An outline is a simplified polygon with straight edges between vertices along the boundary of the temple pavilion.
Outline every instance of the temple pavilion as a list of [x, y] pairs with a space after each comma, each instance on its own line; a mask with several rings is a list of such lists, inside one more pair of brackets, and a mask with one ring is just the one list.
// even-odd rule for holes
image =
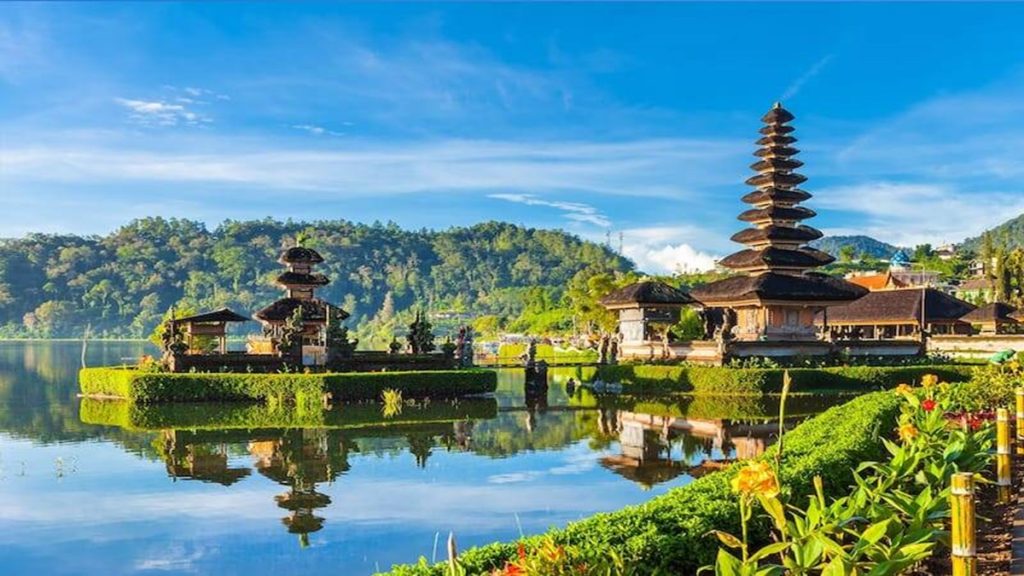
[[350, 316], [347, 312], [317, 297], [316, 289], [329, 284], [330, 280], [323, 274], [314, 271], [315, 266], [323, 262], [323, 257], [316, 251], [308, 247], [296, 246], [284, 250], [278, 260], [288, 269], [277, 277], [276, 283], [286, 291], [285, 297], [278, 300], [256, 313], [256, 318], [263, 324], [264, 335], [273, 338], [280, 337], [283, 329], [298, 308], [302, 310], [304, 328], [303, 337], [303, 355], [321, 356], [326, 343], [326, 330], [328, 322], [341, 321]]
[[692, 296], [709, 308], [726, 309], [726, 338], [742, 341], [786, 341], [819, 339], [814, 318], [831, 306], [849, 303], [866, 294], [866, 289], [843, 280], [812, 271], [835, 260], [829, 255], [805, 244], [821, 237], [822, 232], [801, 223], [816, 214], [800, 204], [812, 197], [809, 193], [796, 187], [806, 181], [806, 177], [794, 171], [804, 164], [795, 158], [799, 151], [792, 146], [796, 141], [790, 123], [795, 117], [777, 103], [762, 118], [764, 125], [755, 155], [760, 159], [750, 166], [757, 174], [746, 181], [754, 190], [741, 199], [752, 207], [740, 214], [738, 219], [753, 225], [732, 236], [732, 240], [747, 247], [721, 260], [718, 265], [736, 272], [735, 276], [706, 285], [692, 291]]
[[606, 309], [617, 312], [619, 316], [618, 329], [623, 344], [641, 343], [651, 341], [661, 341], [665, 329], [679, 322], [682, 308], [698, 304], [689, 294], [662, 282], [653, 280], [647, 280], [628, 285], [609, 294], [601, 299], [601, 303]]

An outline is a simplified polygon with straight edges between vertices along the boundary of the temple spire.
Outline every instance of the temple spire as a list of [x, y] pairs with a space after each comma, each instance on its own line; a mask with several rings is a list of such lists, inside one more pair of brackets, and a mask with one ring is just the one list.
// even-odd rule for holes
[[771, 272], [797, 274], [833, 262], [833, 258], [826, 253], [804, 246], [807, 242], [822, 237], [821, 231], [799, 223], [816, 215], [814, 211], [798, 205], [812, 196], [796, 186], [806, 181], [806, 177], [796, 172], [804, 163], [795, 158], [799, 150], [791, 146], [798, 140], [792, 135], [794, 128], [788, 124], [794, 120], [794, 115], [777, 102], [761, 119], [764, 125], [759, 131], [762, 137], [756, 141], [759, 147], [754, 154], [759, 160], [750, 166], [757, 173], [745, 182], [756, 189], [742, 198], [753, 207], [739, 215], [739, 219], [754, 225], [732, 236], [733, 241], [746, 245], [747, 249], [728, 256], [720, 262], [721, 266], [741, 272], [756, 274]]

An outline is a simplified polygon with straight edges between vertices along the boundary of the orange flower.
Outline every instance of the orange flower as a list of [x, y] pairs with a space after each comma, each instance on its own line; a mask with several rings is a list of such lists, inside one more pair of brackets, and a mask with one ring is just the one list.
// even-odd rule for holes
[[901, 383], [895, 389], [896, 393], [903, 395], [908, 395], [912, 393], [912, 387], [905, 383]]
[[766, 462], [752, 462], [740, 470], [731, 482], [733, 491], [739, 493], [747, 495], [761, 495], [767, 498], [773, 498], [779, 494], [779, 487], [776, 475], [770, 464]]
[[918, 431], [914, 425], [910, 423], [905, 423], [900, 426], [898, 430], [899, 436], [904, 443], [908, 443], [912, 440], [917, 437]]
[[928, 374], [922, 377], [922, 386], [925, 388], [930, 388], [938, 384], [939, 380], [938, 376], [934, 374]]

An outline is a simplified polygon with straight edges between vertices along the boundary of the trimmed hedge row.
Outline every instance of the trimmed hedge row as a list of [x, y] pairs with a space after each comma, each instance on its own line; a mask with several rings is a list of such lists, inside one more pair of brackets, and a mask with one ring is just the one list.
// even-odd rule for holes
[[492, 398], [469, 398], [454, 402], [441, 401], [403, 406], [401, 413], [384, 419], [379, 403], [351, 404], [335, 410], [303, 409], [302, 405], [294, 407], [274, 406], [266, 404], [238, 403], [225, 404], [211, 403], [141, 404], [120, 400], [102, 400], [83, 398], [80, 409], [80, 418], [84, 423], [108, 426], [116, 426], [132, 430], [151, 430], [174, 429], [209, 430], [286, 428], [356, 429], [401, 426], [431, 423], [447, 423], [469, 419], [494, 418], [497, 414], [497, 402]]
[[429, 397], [451, 397], [495, 392], [497, 385], [497, 373], [487, 370], [357, 373], [295, 374], [185, 373], [154, 373], [119, 367], [83, 368], [78, 375], [83, 396], [115, 397], [141, 403], [224, 401], [256, 400], [269, 401], [320, 402], [324, 394], [330, 393], [335, 400], [353, 400], [378, 399], [384, 389], [399, 389], [406, 398]]
[[[720, 472], [710, 474], [645, 503], [609, 513], [599, 514], [548, 533], [555, 541], [600, 550], [615, 549], [628, 564], [640, 573], [692, 574], [701, 566], [711, 563], [718, 549], [717, 540], [708, 533], [714, 529], [737, 533], [739, 512], [736, 497], [731, 493], [730, 482], [739, 467], [734, 465]], [[893, 427], [899, 411], [899, 399], [891, 393], [877, 392], [861, 396], [843, 405], [831, 409], [797, 427], [786, 435], [782, 482], [790, 488], [795, 501], [800, 501], [813, 490], [811, 483], [815, 475], [821, 475], [827, 493], [834, 495], [845, 493], [853, 482], [852, 471], [861, 462], [875, 460], [883, 456], [884, 450], [878, 436]], [[485, 572], [500, 566], [517, 553], [517, 543], [497, 543], [469, 550], [460, 556], [460, 561], [470, 574]], [[444, 574], [443, 564], [431, 567], [400, 565], [392, 568], [392, 576], [440, 576]], [[544, 536], [532, 536], [521, 541], [528, 547], [536, 546]], [[766, 537], [763, 526], [757, 526], [752, 535], [755, 539]], [[760, 458], [774, 459], [774, 446]]]
[[[564, 349], [556, 348], [550, 344], [538, 344], [536, 348], [536, 359], [545, 361], [551, 366], [562, 364], [596, 363], [598, 359], [598, 351], [591, 349]], [[527, 344], [506, 343], [500, 345], [498, 355], [499, 363], [510, 366], [522, 366], [521, 356], [526, 353]]]
[[642, 365], [623, 364], [599, 367], [597, 375], [601, 380], [623, 383], [627, 392], [681, 392], [703, 394], [756, 394], [777, 393], [781, 391], [784, 373], [788, 371], [792, 379], [792, 390], [796, 392], [833, 391], [837, 390], [864, 391], [890, 388], [904, 382], [918, 382], [925, 374], [934, 374], [948, 382], [962, 382], [970, 379], [976, 367], [963, 365], [908, 366], [894, 367], [857, 366], [818, 368], [739, 368], [706, 366]]

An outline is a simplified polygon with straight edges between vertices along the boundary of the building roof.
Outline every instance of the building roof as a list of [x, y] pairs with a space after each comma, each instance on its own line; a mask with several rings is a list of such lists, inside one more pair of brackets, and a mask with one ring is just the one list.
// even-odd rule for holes
[[760, 204], [768, 202], [801, 202], [811, 198], [811, 194], [805, 191], [795, 188], [790, 189], [773, 187], [762, 187], [741, 197], [742, 201], [749, 204]]
[[961, 317], [961, 320], [967, 322], [974, 324], [1003, 323], [1008, 323], [1015, 324], [1020, 322], [1014, 316], [1018, 311], [1014, 306], [1001, 302], [994, 302], [979, 307]]
[[824, 234], [816, 229], [809, 226], [785, 226], [769, 225], [762, 228], [746, 228], [730, 237], [733, 242], [748, 244], [771, 240], [787, 242], [797, 242], [802, 243], [821, 238]]
[[739, 220], [747, 222], [753, 222], [769, 220], [784, 220], [789, 221], [802, 220], [814, 217], [817, 214], [812, 210], [799, 206], [787, 207], [774, 205], [764, 208], [756, 208], [745, 211], [738, 216]]
[[285, 286], [323, 286], [329, 284], [330, 280], [324, 274], [316, 273], [298, 273], [289, 271], [281, 274], [276, 278], [277, 284]]
[[966, 280], [959, 285], [956, 289], [963, 291], [988, 290], [994, 289], [994, 283], [991, 279], [983, 277], [977, 277]]
[[686, 292], [659, 281], [649, 280], [631, 284], [612, 292], [601, 299], [601, 304], [607, 307], [617, 307], [637, 305], [682, 305], [695, 304], [696, 300]]
[[974, 306], [962, 300], [933, 288], [904, 288], [900, 289], [874, 291], [847, 305], [830, 308], [827, 321], [831, 324], [864, 324], [892, 322], [911, 323], [917, 324], [921, 322], [922, 307], [924, 309], [926, 323], [958, 321], [962, 316], [974, 310]]
[[211, 312], [203, 313], [181, 318], [174, 319], [174, 323], [203, 323], [226, 322], [245, 322], [252, 321], [251, 318], [241, 315], [227, 308]]
[[322, 263], [324, 260], [318, 252], [310, 248], [299, 246], [295, 246], [285, 250], [279, 257], [279, 262], [284, 264], [303, 263], [315, 264]]
[[[291, 317], [297, 307], [302, 307], [304, 319], [309, 322], [321, 322], [326, 321], [326, 311], [328, 303], [320, 299], [301, 300], [293, 298], [282, 298], [259, 311], [255, 315], [257, 319], [267, 322], [276, 322], [283, 321]], [[349, 313], [338, 307], [331, 306], [339, 313], [341, 319], [349, 318]]]
[[892, 288], [899, 288], [906, 287], [905, 283], [890, 272], [872, 274], [855, 276], [847, 278], [847, 281], [868, 289], [874, 291]]
[[866, 289], [837, 278], [817, 273], [807, 273], [796, 275], [773, 272], [768, 272], [753, 276], [736, 276], [708, 284], [693, 290], [691, 295], [705, 305], [725, 304], [729, 302], [757, 299], [762, 300], [811, 302], [842, 302], [856, 299], [868, 293]]
[[770, 246], [762, 249], [748, 249], [737, 252], [721, 260], [718, 264], [724, 267], [738, 270], [752, 268], [813, 268], [831, 263], [835, 259], [826, 253], [812, 248], [803, 248], [795, 250]]

